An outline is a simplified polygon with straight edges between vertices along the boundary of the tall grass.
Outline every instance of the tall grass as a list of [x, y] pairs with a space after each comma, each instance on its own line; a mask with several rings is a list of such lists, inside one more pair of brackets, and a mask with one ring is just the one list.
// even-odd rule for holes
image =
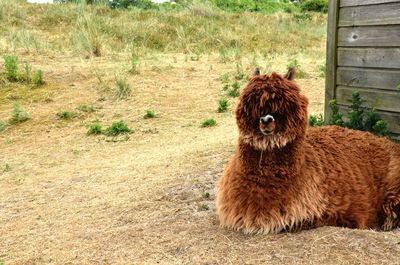
[[[138, 51], [181, 52], [192, 54], [209, 53], [238, 54], [242, 52], [281, 53], [289, 53], [293, 54], [303, 51], [312, 51], [319, 48], [325, 37], [326, 21], [326, 15], [318, 13], [312, 14], [310, 18], [299, 23], [292, 14], [280, 12], [272, 14], [244, 12], [240, 15], [233, 13], [221, 11], [213, 6], [196, 2], [178, 11], [174, 10], [111, 9], [103, 5], [95, 5], [88, 7], [82, 4], [71, 3], [60, 5], [28, 5], [21, 1], [1, 0], [0, 5], [0, 38], [5, 38], [7, 42], [2, 43], [0, 47], [6, 50], [11, 48], [9, 43], [14, 43], [15, 49], [22, 48], [29, 51], [34, 51], [38, 49], [59, 49], [75, 51], [86, 56], [98, 56], [109, 53], [129, 51], [133, 40]], [[20, 36], [21, 41], [16, 42], [11, 38], [24, 31], [25, 37]], [[12, 11], [6, 4], [13, 6]]]

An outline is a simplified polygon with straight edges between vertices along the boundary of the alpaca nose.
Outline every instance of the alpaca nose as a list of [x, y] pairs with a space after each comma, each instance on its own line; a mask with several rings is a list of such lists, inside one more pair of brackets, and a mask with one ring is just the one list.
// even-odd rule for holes
[[260, 123], [266, 124], [270, 124], [268, 123], [275, 121], [274, 117], [273, 116], [268, 114], [269, 115], [267, 115], [260, 117]]

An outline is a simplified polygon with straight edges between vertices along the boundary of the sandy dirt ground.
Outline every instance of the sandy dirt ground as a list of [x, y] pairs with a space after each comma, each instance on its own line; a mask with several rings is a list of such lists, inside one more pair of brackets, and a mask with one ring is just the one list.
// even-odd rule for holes
[[[385, 232], [367, 231], [328, 227], [292, 234], [266, 235], [246, 235], [220, 228], [215, 213], [215, 196], [218, 178], [235, 148], [238, 135], [233, 112], [237, 99], [229, 98], [230, 110], [226, 113], [216, 113], [218, 100], [226, 95], [219, 77], [227, 72], [231, 79], [236, 69], [234, 62], [220, 63], [217, 55], [203, 56], [196, 62], [181, 54], [157, 55], [141, 60], [138, 75], [128, 75], [127, 57], [123, 55], [86, 59], [69, 56], [27, 56], [20, 59], [44, 71], [47, 84], [39, 88], [29, 88], [18, 86], [6, 86], [0, 93], [0, 120], [7, 120], [11, 115], [13, 99], [18, 98], [31, 117], [28, 122], [7, 127], [0, 135], [0, 261], [7, 265], [12, 264], [400, 264], [400, 231]], [[310, 101], [309, 112], [315, 114], [323, 112], [324, 90], [324, 78], [319, 76], [318, 66], [323, 63], [324, 57], [305, 56], [299, 59], [307, 74], [306, 78], [297, 81]], [[88, 125], [97, 120], [105, 127], [118, 120], [124, 120], [134, 132], [127, 137], [86, 136]], [[116, 99], [114, 91], [116, 74], [126, 75], [133, 93], [126, 99]], [[285, 72], [289, 58], [283, 55], [264, 63], [262, 70]], [[60, 120], [56, 114], [66, 110], [78, 112], [78, 116], [66, 121]], [[212, 117], [217, 120], [217, 125], [209, 128], [200, 128], [201, 121]], [[76, 109], [81, 104], [92, 104], [96, 110], [91, 113], [83, 113]], [[146, 109], [155, 110], [156, 118], [143, 119]], [[243, 72], [250, 75], [252, 66], [244, 59]]]

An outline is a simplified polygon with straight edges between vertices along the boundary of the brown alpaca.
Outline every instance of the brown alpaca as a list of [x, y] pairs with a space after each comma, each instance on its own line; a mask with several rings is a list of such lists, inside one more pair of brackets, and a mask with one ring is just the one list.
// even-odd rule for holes
[[386, 139], [377, 137], [369, 133], [332, 126], [317, 128], [307, 128], [307, 98], [301, 94], [296, 84], [292, 80], [294, 71], [290, 71], [285, 77], [277, 74], [254, 76], [242, 93], [236, 111], [236, 117], [239, 130], [239, 137], [237, 150], [229, 162], [221, 178], [217, 199], [217, 212], [222, 226], [250, 233], [276, 233], [282, 231], [294, 231], [327, 225], [364, 229], [370, 228], [388, 230], [400, 226], [400, 146]]

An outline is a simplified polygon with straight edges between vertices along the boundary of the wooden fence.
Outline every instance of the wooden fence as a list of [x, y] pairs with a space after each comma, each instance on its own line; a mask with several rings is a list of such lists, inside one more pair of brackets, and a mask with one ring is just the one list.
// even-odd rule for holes
[[350, 103], [348, 101], [355, 90], [366, 100], [365, 106], [372, 108], [376, 108], [384, 120], [388, 122], [390, 131], [400, 135], [400, 0], [330, 0], [329, 7], [328, 26], [327, 62], [325, 117], [330, 117], [329, 100], [336, 99], [341, 111], [345, 112]]

